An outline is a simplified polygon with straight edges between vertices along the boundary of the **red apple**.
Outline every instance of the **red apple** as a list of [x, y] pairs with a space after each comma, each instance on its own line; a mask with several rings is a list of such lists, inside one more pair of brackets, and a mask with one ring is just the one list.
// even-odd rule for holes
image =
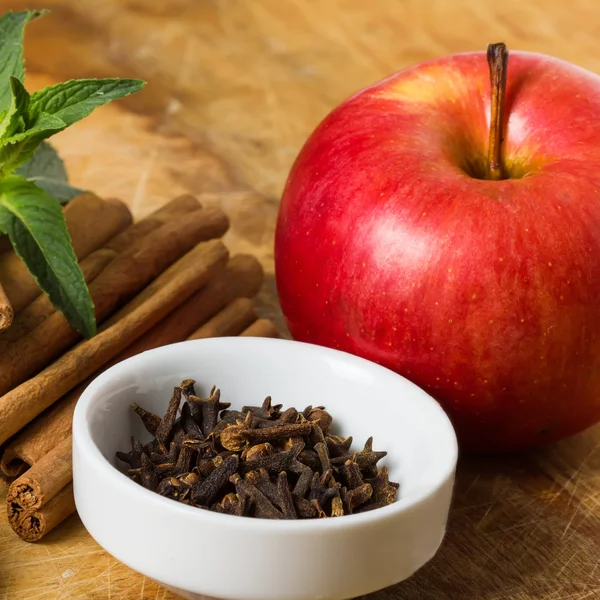
[[[510, 53], [504, 113], [491, 121], [505, 126], [500, 168], [505, 178], [495, 181], [489, 144], [499, 150], [501, 139], [490, 139], [490, 110], [502, 107], [501, 87], [492, 87], [485, 52], [449, 56], [408, 68], [352, 96], [328, 115], [306, 142], [291, 171], [284, 191], [277, 225], [275, 255], [278, 293], [293, 338], [352, 352], [389, 367], [421, 386], [442, 404], [455, 425], [464, 450], [510, 450], [555, 440], [580, 431], [600, 420], [600, 77], [573, 65], [544, 55], [520, 52]], [[492, 108], [490, 89], [499, 91]], [[375, 409], [378, 398], [365, 398]]]

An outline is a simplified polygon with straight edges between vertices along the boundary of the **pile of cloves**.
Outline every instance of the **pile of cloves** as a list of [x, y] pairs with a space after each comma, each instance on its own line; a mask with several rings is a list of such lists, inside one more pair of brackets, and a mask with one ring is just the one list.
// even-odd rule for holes
[[389, 481], [387, 467], [377, 468], [377, 463], [387, 453], [373, 451], [371, 437], [360, 452], [351, 452], [352, 437], [344, 438], [329, 433], [333, 417], [322, 407], [309, 406], [301, 412], [292, 407], [282, 412], [282, 405], [273, 405], [269, 396], [261, 406], [245, 406], [241, 411], [229, 410], [230, 404], [220, 401], [220, 390], [213, 388], [208, 398], [200, 398], [195, 394], [194, 380], [185, 380], [175, 389], [163, 419], [135, 404], [131, 405], [154, 440], [144, 445], [133, 437], [131, 452], [117, 452], [117, 458], [128, 464], [130, 477], [151, 491], [186, 504], [226, 514], [274, 519], [296, 519], [332, 517], [367, 511], [390, 504], [395, 500], [399, 485]]

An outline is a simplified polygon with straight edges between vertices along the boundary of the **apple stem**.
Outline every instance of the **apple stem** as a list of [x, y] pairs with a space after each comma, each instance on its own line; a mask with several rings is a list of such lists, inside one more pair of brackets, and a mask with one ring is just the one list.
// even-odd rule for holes
[[490, 180], [500, 180], [505, 178], [502, 162], [503, 123], [508, 61], [508, 51], [504, 43], [488, 44], [487, 53], [487, 59], [489, 67], [491, 91], [491, 112], [488, 155], [488, 175]]

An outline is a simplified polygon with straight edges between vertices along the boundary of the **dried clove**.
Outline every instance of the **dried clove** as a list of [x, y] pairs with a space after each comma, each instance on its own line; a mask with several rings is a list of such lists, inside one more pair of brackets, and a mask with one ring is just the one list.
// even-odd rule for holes
[[277, 487], [281, 498], [280, 507], [283, 514], [286, 519], [296, 519], [297, 515], [290, 490], [287, 477], [287, 473], [284, 471], [279, 474]]
[[316, 445], [318, 443], [326, 444], [325, 436], [324, 435], [322, 430], [318, 424], [318, 423], [314, 425], [313, 432], [313, 445]]
[[346, 488], [342, 488], [341, 492], [341, 496], [346, 514], [351, 514], [355, 512], [356, 508], [366, 503], [371, 498], [373, 491], [372, 487], [369, 483], [365, 483], [351, 490], [347, 490]]
[[350, 455], [349, 451], [353, 441], [353, 437], [344, 438], [337, 436], [328, 435], [326, 438], [326, 443], [331, 457], [338, 457]]
[[258, 489], [274, 504], [281, 507], [282, 500], [278, 486], [271, 481], [269, 474], [265, 469], [259, 469], [261, 470], [248, 472], [244, 478]]
[[321, 463], [318, 454], [313, 450], [304, 449], [300, 454], [298, 458], [300, 462], [306, 465], [315, 472], [321, 468]]
[[320, 442], [315, 444], [314, 448], [319, 458], [320, 463], [320, 467], [321, 473], [325, 473], [331, 469], [331, 465], [328, 450], [326, 444]]
[[183, 394], [187, 399], [191, 396], [196, 396], [195, 387], [196, 380], [191, 379], [187, 379], [182, 381], [180, 385]]
[[360, 471], [360, 468], [357, 463], [351, 460], [347, 460], [344, 464], [339, 470], [343, 476], [349, 490], [359, 487], [363, 484], [363, 478]]
[[174, 470], [175, 474], [178, 475], [189, 472], [192, 467], [192, 462], [195, 457], [194, 450], [184, 443], [179, 453], [177, 461], [175, 465]]
[[382, 507], [394, 502], [400, 484], [394, 483], [389, 481], [389, 475], [387, 467], [383, 466], [378, 472], [375, 478], [367, 481], [372, 486], [372, 496], [369, 502], [360, 507], [358, 511], [362, 512]]
[[142, 446], [144, 452], [149, 455], [154, 452], [159, 452], [162, 450], [158, 441], [158, 440], [155, 439]]
[[291, 407], [287, 409], [280, 415], [279, 420], [284, 423], [295, 423], [298, 415], [298, 412], [295, 408]]
[[259, 518], [276, 519], [282, 519], [283, 515], [271, 502], [264, 494], [253, 485], [247, 481], [243, 479], [237, 473], [231, 476], [231, 482], [235, 485], [236, 491], [241, 497], [245, 497], [250, 501], [253, 506], [255, 516]]
[[200, 483], [192, 490], [192, 500], [194, 504], [206, 506], [210, 505], [216, 498], [221, 489], [225, 486], [229, 479], [237, 470], [239, 460], [237, 456], [229, 456], [223, 460], [221, 464], [217, 467]]
[[141, 469], [141, 456], [144, 451], [144, 448], [142, 444], [132, 436], [131, 441], [132, 450], [128, 453], [118, 452], [116, 454], [117, 458], [123, 462], [127, 463], [131, 469]]
[[220, 403], [220, 390], [213, 387], [209, 397], [202, 405], [202, 415], [203, 421], [202, 425], [204, 434], [207, 435], [217, 426], [218, 415], [220, 411], [229, 407], [231, 403]]
[[181, 447], [176, 441], [172, 441], [169, 447], [169, 451], [167, 453], [157, 452], [151, 452], [150, 457], [153, 463], [156, 464], [170, 463], [175, 464], [177, 460]]
[[317, 518], [318, 516], [318, 512], [312, 502], [305, 498], [297, 496], [294, 493], [292, 496], [297, 514], [300, 519]]
[[279, 452], [270, 456], [259, 458], [251, 461], [247, 461], [242, 465], [244, 471], [259, 469], [263, 468], [273, 474], [277, 474], [282, 471], [289, 471], [295, 473], [299, 473], [307, 467], [298, 461], [297, 458], [302, 449], [302, 445], [298, 445], [286, 451]]
[[153, 413], [142, 408], [138, 405], [136, 403], [132, 403], [132, 408], [136, 414], [140, 417], [142, 423], [146, 429], [151, 435], [155, 435], [161, 422], [161, 418]]
[[309, 411], [308, 410], [308, 414], [304, 413], [304, 415], [308, 421], [317, 423], [323, 433], [323, 434], [327, 434], [331, 425], [332, 421], [332, 416], [328, 412], [324, 410], [324, 407], [318, 407]]
[[313, 477], [314, 473], [310, 468], [306, 468], [300, 475], [293, 490], [293, 493], [299, 496], [304, 498], [308, 495]]
[[148, 456], [144, 452], [141, 456], [141, 471], [140, 480], [142, 485], [147, 489], [153, 491], [157, 490], [158, 482], [158, 477], [156, 472]]
[[230, 403], [220, 403], [220, 390], [213, 386], [210, 392], [209, 397], [202, 399], [194, 395], [190, 395], [187, 400], [195, 420], [201, 422], [201, 429], [204, 436], [208, 436], [213, 431], [217, 424], [218, 414], [221, 410], [228, 408]]
[[376, 452], [372, 451], [373, 437], [370, 437], [365, 444], [364, 449], [355, 455], [354, 460], [358, 465], [360, 469], [366, 469], [375, 466], [379, 460], [388, 454], [384, 451]]
[[308, 498], [311, 500], [318, 500], [320, 506], [322, 507], [327, 506], [333, 497], [338, 494], [338, 490], [341, 484], [335, 484], [335, 487], [329, 487], [327, 483], [331, 475], [331, 471], [328, 471], [320, 477], [318, 473], [314, 473]]
[[182, 405], [181, 416], [181, 424], [186, 435], [195, 440], [204, 440], [205, 438], [200, 427], [193, 417], [191, 407], [187, 401]]
[[166, 447], [172, 435], [179, 407], [181, 401], [182, 391], [181, 387], [176, 387], [169, 403], [167, 411], [164, 418], [161, 421], [156, 431], [155, 435], [160, 445], [166, 453]]
[[278, 440], [294, 437], [300, 437], [311, 434], [314, 426], [309, 422], [298, 424], [287, 424], [268, 428], [258, 429], [246, 429], [239, 432], [242, 438], [251, 443], [258, 443], [271, 442]]
[[244, 406], [242, 409], [242, 413], [251, 412], [257, 417], [270, 420], [279, 416], [282, 406], [280, 405], [272, 406], [272, 400], [270, 396], [267, 396], [263, 402], [262, 406], [258, 407], [250, 406]]

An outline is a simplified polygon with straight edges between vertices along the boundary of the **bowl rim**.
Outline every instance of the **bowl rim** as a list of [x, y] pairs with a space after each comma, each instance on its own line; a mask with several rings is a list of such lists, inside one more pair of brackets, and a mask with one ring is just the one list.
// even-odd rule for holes
[[[72, 424], [74, 445], [76, 440], [80, 458], [89, 463], [99, 476], [113, 479], [115, 487], [125, 486], [132, 494], [140, 494], [140, 502], [188, 519], [196, 519], [200, 522], [216, 519], [215, 525], [236, 526], [243, 530], [252, 531], [270, 529], [276, 533], [314, 533], [331, 529], [367, 526], [374, 521], [395, 517], [414, 508], [436, 494], [454, 475], [458, 458], [458, 444], [455, 431], [448, 416], [437, 401], [411, 381], [389, 369], [369, 360], [343, 351], [305, 342], [285, 339], [226, 336], [222, 337], [183, 341], [146, 351], [119, 362], [97, 376], [85, 389], [75, 407]], [[215, 344], [228, 345], [278, 347], [294, 345], [302, 351], [336, 356], [359, 367], [370, 369], [403, 380], [404, 384], [419, 390], [420, 394], [419, 402], [428, 403], [437, 413], [440, 421], [447, 431], [448, 441], [438, 451], [446, 460], [434, 483], [398, 499], [389, 505], [363, 513], [346, 515], [342, 518], [314, 519], [289, 519], [275, 520], [237, 517], [185, 505], [146, 489], [129, 478], [105, 458], [92, 437], [87, 419], [93, 401], [104, 386], [143, 361], [148, 354], [165, 355], [182, 346], [210, 346]], [[74, 481], [78, 478], [74, 468]], [[74, 498], [77, 505], [77, 491]]]

